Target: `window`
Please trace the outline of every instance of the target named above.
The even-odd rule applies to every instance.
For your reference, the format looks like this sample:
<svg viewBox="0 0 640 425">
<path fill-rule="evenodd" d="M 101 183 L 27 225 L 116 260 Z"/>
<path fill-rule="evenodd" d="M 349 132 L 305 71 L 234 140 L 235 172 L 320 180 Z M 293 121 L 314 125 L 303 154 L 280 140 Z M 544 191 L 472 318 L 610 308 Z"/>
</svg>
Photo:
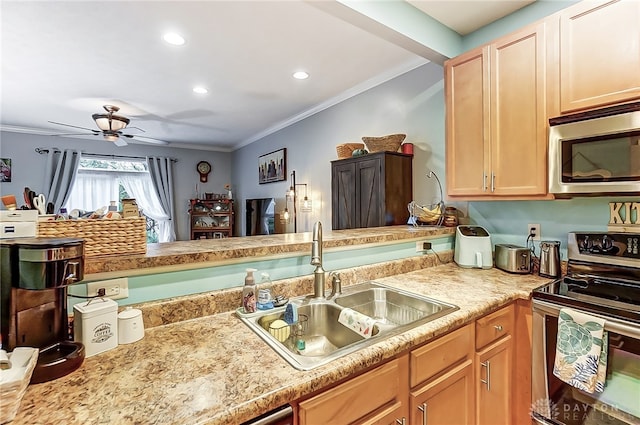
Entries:
<svg viewBox="0 0 640 425">
<path fill-rule="evenodd" d="M 149 174 L 146 161 L 130 159 L 123 160 L 92 158 L 81 158 L 76 178 L 65 206 L 69 212 L 75 209 L 82 211 L 94 211 L 100 208 L 107 209 L 113 200 L 120 211 L 123 198 L 135 198 L 143 214 L 147 219 L 147 243 L 164 242 L 169 240 L 166 229 L 168 221 L 168 217 L 161 206 Z"/>
</svg>

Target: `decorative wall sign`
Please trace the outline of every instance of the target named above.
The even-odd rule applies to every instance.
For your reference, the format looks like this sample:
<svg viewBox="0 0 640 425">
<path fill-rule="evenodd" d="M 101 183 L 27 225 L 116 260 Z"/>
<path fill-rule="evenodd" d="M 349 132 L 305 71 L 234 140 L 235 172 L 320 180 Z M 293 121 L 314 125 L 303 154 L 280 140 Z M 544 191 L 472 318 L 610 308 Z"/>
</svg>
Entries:
<svg viewBox="0 0 640 425">
<path fill-rule="evenodd" d="M 609 208 L 610 216 L 608 229 L 614 231 L 620 231 L 624 232 L 629 231 L 637 232 L 640 228 L 640 202 L 609 202 Z"/>
<path fill-rule="evenodd" d="M 260 156 L 258 160 L 258 170 L 259 184 L 270 183 L 272 182 L 283 181 L 287 179 L 286 168 L 286 148 L 282 148 L 282 149 Z"/>
<path fill-rule="evenodd" d="M 0 182 L 11 182 L 11 159 L 9 158 L 0 158 Z"/>
</svg>

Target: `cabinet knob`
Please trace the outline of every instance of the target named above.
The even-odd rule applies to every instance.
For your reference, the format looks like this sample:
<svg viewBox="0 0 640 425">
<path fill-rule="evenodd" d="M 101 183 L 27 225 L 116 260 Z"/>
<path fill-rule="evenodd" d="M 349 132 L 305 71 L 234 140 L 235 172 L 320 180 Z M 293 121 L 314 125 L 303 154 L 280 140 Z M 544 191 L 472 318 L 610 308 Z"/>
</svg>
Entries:
<svg viewBox="0 0 640 425">
<path fill-rule="evenodd" d="M 496 331 L 500 332 L 504 330 L 503 329 L 502 325 L 496 325 L 493 327 L 497 330 Z"/>
<path fill-rule="evenodd" d="M 396 419 L 396 423 L 400 425 L 406 425 L 406 420 L 404 417 L 401 419 Z"/>
</svg>

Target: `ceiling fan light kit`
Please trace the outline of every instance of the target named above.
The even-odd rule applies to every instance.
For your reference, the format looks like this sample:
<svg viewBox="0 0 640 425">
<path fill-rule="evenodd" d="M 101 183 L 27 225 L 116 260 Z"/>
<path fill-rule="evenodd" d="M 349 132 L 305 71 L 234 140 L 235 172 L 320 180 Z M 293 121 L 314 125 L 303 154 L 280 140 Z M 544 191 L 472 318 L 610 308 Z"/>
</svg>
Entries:
<svg viewBox="0 0 640 425">
<path fill-rule="evenodd" d="M 109 141 L 114 142 L 118 140 L 119 136 L 116 134 L 104 134 L 103 138 Z"/>
<path fill-rule="evenodd" d="M 97 126 L 103 131 L 110 131 L 115 132 L 124 129 L 128 125 L 130 121 L 128 118 L 113 114 L 119 110 L 119 107 L 111 105 L 104 105 L 103 107 L 107 112 L 107 114 L 93 114 L 92 117 L 96 123 Z"/>
</svg>

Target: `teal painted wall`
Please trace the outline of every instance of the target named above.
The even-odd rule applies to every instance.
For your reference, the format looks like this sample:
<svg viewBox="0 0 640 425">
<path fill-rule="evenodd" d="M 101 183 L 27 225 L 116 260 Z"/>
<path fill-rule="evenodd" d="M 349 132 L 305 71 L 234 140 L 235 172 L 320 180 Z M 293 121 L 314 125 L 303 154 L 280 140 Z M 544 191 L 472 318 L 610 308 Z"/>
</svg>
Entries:
<svg viewBox="0 0 640 425">
<path fill-rule="evenodd" d="M 606 231 L 609 220 L 609 202 L 631 200 L 639 203 L 640 197 L 595 197 L 593 198 L 576 198 L 568 200 L 540 201 L 501 201 L 473 202 L 469 204 L 469 218 L 475 223 L 485 227 L 492 237 L 492 243 L 508 243 L 525 246 L 528 228 L 528 224 L 541 224 L 541 240 L 557 240 L 561 242 L 562 259 L 566 259 L 567 237 L 568 232 L 575 231 Z M 535 248 L 539 254 L 539 243 L 535 242 Z"/>
</svg>

